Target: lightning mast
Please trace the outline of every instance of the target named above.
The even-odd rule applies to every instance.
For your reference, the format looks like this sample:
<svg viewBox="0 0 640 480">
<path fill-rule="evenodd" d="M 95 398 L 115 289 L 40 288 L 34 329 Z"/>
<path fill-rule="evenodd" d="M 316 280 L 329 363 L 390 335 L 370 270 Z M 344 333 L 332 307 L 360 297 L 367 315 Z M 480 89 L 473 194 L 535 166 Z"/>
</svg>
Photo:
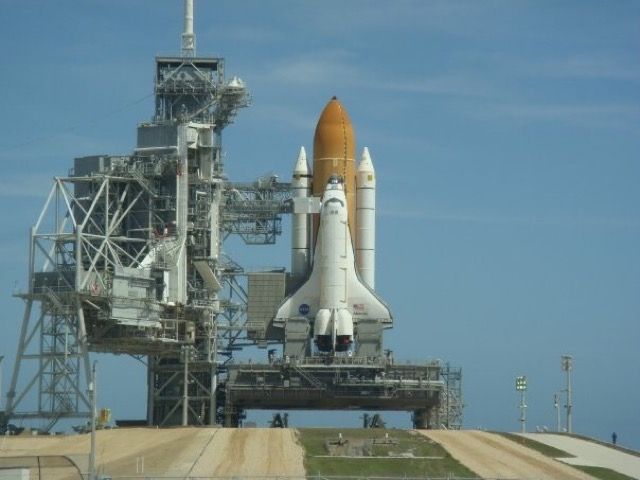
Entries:
<svg viewBox="0 0 640 480">
<path fill-rule="evenodd" d="M 184 5 L 185 5 L 184 22 L 184 30 L 182 36 L 182 56 L 186 58 L 189 57 L 195 57 L 195 46 L 196 48 L 195 36 L 193 26 L 194 17 L 193 6 L 193 0 L 185 0 Z"/>
</svg>

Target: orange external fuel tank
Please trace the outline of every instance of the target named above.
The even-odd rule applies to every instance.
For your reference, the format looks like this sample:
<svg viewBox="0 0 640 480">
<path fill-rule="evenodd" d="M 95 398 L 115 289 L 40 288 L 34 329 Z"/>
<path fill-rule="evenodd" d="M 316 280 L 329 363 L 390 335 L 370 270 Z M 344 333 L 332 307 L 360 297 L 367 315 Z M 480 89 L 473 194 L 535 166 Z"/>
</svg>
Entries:
<svg viewBox="0 0 640 480">
<path fill-rule="evenodd" d="M 334 96 L 325 107 L 320 116 L 315 130 L 313 154 L 313 171 L 312 196 L 322 197 L 329 179 L 333 175 L 338 175 L 343 179 L 348 211 L 348 221 L 353 245 L 356 245 L 356 173 L 355 150 L 355 137 L 353 127 L 347 111 L 338 99 Z M 315 244 L 317 236 L 320 215 L 316 215 L 313 224 L 313 239 Z"/>
</svg>

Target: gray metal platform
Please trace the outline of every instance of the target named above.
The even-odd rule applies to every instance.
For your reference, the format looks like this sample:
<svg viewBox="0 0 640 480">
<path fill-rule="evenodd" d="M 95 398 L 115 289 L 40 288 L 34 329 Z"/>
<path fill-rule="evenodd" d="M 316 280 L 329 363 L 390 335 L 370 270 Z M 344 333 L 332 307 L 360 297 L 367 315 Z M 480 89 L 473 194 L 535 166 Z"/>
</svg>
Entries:
<svg viewBox="0 0 640 480">
<path fill-rule="evenodd" d="M 244 410 L 259 409 L 354 410 L 391 410 L 411 412 L 415 428 L 437 428 L 440 424 L 439 409 L 445 384 L 441 377 L 441 365 L 437 362 L 430 362 L 423 365 L 407 364 L 397 365 L 384 358 L 349 357 L 325 358 L 312 357 L 300 360 L 295 359 L 276 361 L 269 364 L 230 364 L 228 379 L 225 386 L 224 426 L 237 426 Z"/>
</svg>

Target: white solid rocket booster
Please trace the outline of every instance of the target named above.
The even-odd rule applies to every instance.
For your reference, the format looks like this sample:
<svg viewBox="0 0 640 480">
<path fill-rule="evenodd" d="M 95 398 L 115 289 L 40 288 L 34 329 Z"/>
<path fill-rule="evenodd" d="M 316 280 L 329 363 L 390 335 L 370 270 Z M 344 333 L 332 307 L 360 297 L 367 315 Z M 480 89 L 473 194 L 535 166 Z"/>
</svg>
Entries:
<svg viewBox="0 0 640 480">
<path fill-rule="evenodd" d="M 375 173 L 368 148 L 364 147 L 356 176 L 356 218 L 357 232 L 355 249 L 357 270 L 362 281 L 373 290 L 375 286 L 375 190 L 376 186 Z"/>
<path fill-rule="evenodd" d="M 294 202 L 294 213 L 292 216 L 292 240 L 291 263 L 291 269 L 293 277 L 299 280 L 304 279 L 308 272 L 310 260 L 310 247 L 309 216 L 305 213 L 295 213 L 295 204 Z M 311 176 L 309 166 L 307 162 L 305 148 L 301 147 L 298 158 L 294 167 L 292 181 L 292 196 L 295 202 L 296 198 L 307 198 L 310 194 L 310 182 Z"/>
</svg>

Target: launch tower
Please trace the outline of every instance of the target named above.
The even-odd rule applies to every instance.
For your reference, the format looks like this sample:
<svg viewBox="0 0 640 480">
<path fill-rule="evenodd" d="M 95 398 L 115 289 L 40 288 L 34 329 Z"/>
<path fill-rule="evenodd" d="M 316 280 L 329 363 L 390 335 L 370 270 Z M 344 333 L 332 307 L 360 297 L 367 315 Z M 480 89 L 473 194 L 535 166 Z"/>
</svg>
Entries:
<svg viewBox="0 0 640 480">
<path fill-rule="evenodd" d="M 221 139 L 224 128 L 232 122 L 239 109 L 249 106 L 250 97 L 244 82 L 236 77 L 226 79 L 223 58 L 197 57 L 193 21 L 193 0 L 186 0 L 180 55 L 155 58 L 155 111 L 150 122 L 138 125 L 136 147 L 130 155 L 98 155 L 76 158 L 70 174 L 56 178 L 30 236 L 28 289 L 19 295 L 26 303 L 5 411 L 0 413 L 0 426 L 20 419 L 44 419 L 47 431 L 63 418 L 89 418 L 90 351 L 126 354 L 145 364 L 148 372 L 147 420 L 148 425 L 239 425 L 245 409 L 278 408 L 405 410 L 413 412 L 416 427 L 459 424 L 461 399 L 459 370 L 452 371 L 436 361 L 420 365 L 395 365 L 391 355 L 382 351 L 382 329 L 390 325 L 361 321 L 355 340 L 364 347 L 351 356 L 317 356 L 311 350 L 312 330 L 304 315 L 275 319 L 280 304 L 293 295 L 309 275 L 312 247 L 303 240 L 311 237 L 311 213 L 318 213 L 319 199 L 296 200 L 304 189 L 294 176 L 293 185 L 268 176 L 249 183 L 231 183 L 225 175 Z M 291 274 L 282 269 L 249 273 L 222 252 L 221 246 L 229 235 L 238 235 L 249 245 L 274 243 L 281 232 L 281 216 L 291 213 L 298 237 Z M 284 345 L 281 359 L 270 353 L 268 364 L 229 363 L 234 351 L 249 344 L 264 347 L 275 344 Z M 356 254 L 369 289 L 374 288 L 366 244 Z M 355 191 L 346 191 L 347 198 L 355 198 Z M 356 217 L 355 205 L 348 215 Z"/>
</svg>

